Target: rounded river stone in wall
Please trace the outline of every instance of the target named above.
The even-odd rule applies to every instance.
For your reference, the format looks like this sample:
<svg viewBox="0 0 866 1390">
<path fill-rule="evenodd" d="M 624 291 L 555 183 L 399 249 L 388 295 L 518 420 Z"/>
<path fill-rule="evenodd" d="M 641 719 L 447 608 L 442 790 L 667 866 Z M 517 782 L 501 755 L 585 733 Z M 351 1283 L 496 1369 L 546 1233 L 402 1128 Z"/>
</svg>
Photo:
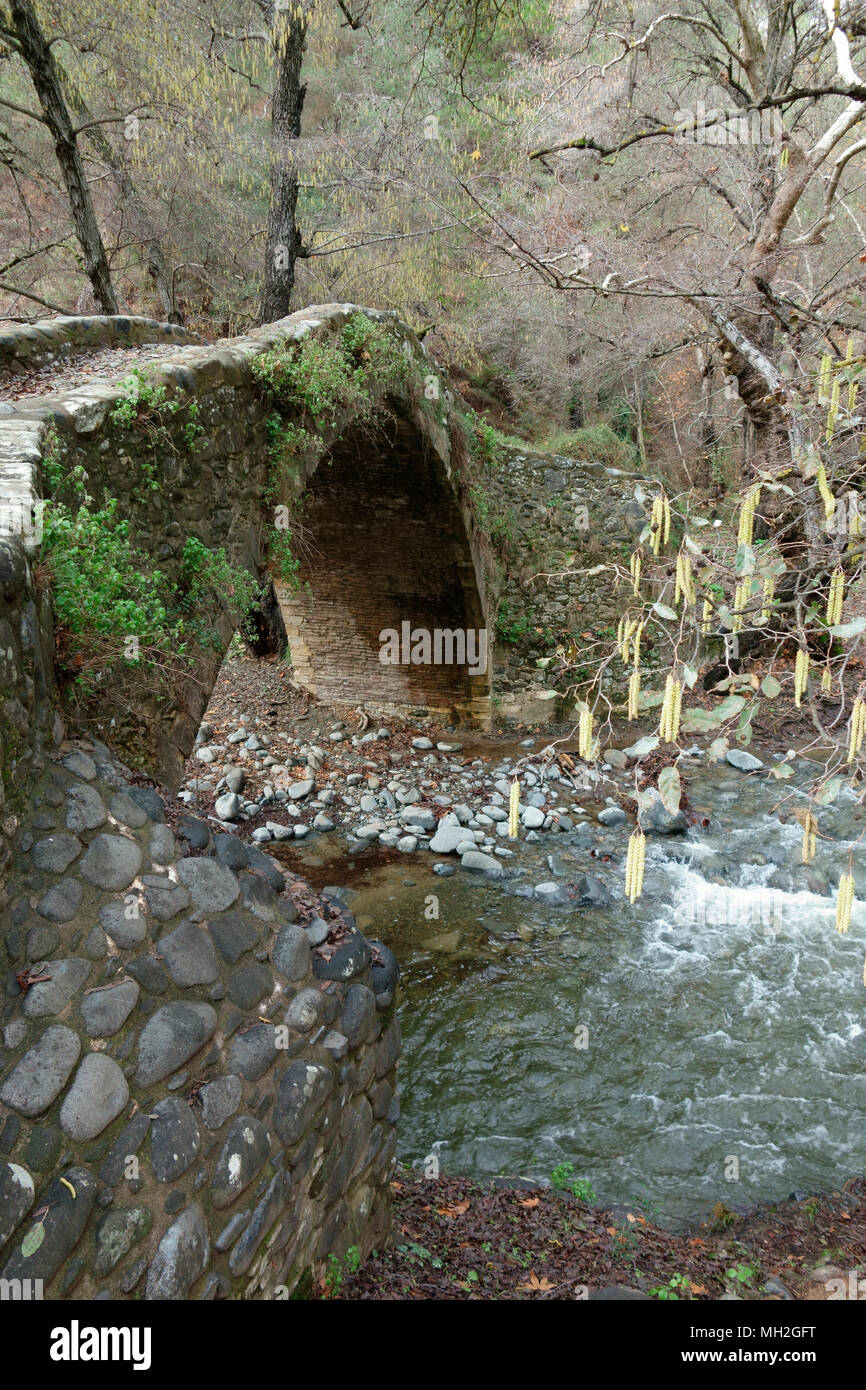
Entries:
<svg viewBox="0 0 866 1390">
<path fill-rule="evenodd" d="M 201 1145 L 201 1137 L 193 1112 L 188 1104 L 176 1097 L 167 1097 L 153 1107 L 150 1131 L 151 1141 L 151 1157 L 154 1173 L 159 1182 L 171 1182 L 183 1175 L 195 1160 Z"/>
<path fill-rule="evenodd" d="M 202 1119 L 206 1127 L 212 1131 L 220 1128 L 236 1111 L 240 1104 L 243 1090 L 240 1076 L 229 1074 L 206 1084 L 199 1092 L 202 1108 Z"/>
<path fill-rule="evenodd" d="M 30 1174 L 17 1163 L 3 1161 L 0 1165 L 0 1249 L 4 1245 L 32 1205 L 35 1197 L 34 1183 Z"/>
<path fill-rule="evenodd" d="M 81 1001 L 80 1010 L 87 1034 L 91 1037 L 110 1036 L 119 1030 L 138 1001 L 139 995 L 139 985 L 133 981 L 125 981 L 106 989 L 95 990 L 84 995 Z"/>
<path fill-rule="evenodd" d="M 66 829 L 77 835 L 80 831 L 96 829 L 104 823 L 107 817 L 105 806 L 97 790 L 85 784 L 78 784 L 70 787 L 67 798 L 66 819 Z"/>
<path fill-rule="evenodd" d="M 0 1089 L 0 1100 L 29 1118 L 39 1115 L 51 1105 L 65 1085 L 79 1057 L 81 1047 L 78 1037 L 69 1029 L 59 1024 L 46 1029 L 37 1043 L 23 1056 Z"/>
<path fill-rule="evenodd" d="M 313 958 L 313 969 L 315 978 L 329 980 L 346 980 L 362 973 L 371 962 L 371 953 L 369 943 L 361 933 L 355 933 L 348 941 L 338 947 L 332 956 L 327 960 L 314 951 Z"/>
<path fill-rule="evenodd" d="M 207 1268 L 210 1252 L 205 1213 L 197 1203 L 193 1203 L 180 1214 L 161 1240 L 149 1270 L 145 1291 L 145 1300 L 182 1300 L 186 1298 L 193 1283 Z"/>
<path fill-rule="evenodd" d="M 286 978 L 291 981 L 301 980 L 306 974 L 309 967 L 310 941 L 303 928 L 295 924 L 290 924 L 280 928 L 272 953 L 273 966 Z"/>
<path fill-rule="evenodd" d="M 129 1097 L 129 1086 L 118 1064 L 112 1059 L 100 1053 L 92 1053 L 84 1058 L 60 1110 L 60 1125 L 72 1140 L 87 1141 L 102 1132 L 123 1110 Z"/>
<path fill-rule="evenodd" d="M 134 892 L 125 900 L 107 903 L 99 909 L 99 919 L 104 929 L 120 949 L 127 949 L 136 945 L 144 940 L 147 934 L 147 919 L 141 900 Z"/>
<path fill-rule="evenodd" d="M 231 906 L 238 898 L 240 890 L 238 881 L 232 871 L 215 859 L 196 857 L 182 859 L 177 866 L 178 877 L 187 888 L 197 909 L 204 912 L 220 912 Z"/>
<path fill-rule="evenodd" d="M 97 1182 L 93 1175 L 85 1169 L 74 1167 L 65 1170 L 62 1179 L 58 1176 L 40 1196 L 40 1204 L 50 1211 L 50 1220 L 42 1216 L 20 1233 L 23 1239 L 14 1241 L 11 1255 L 0 1272 L 2 1279 L 18 1278 L 41 1279 L 47 1283 L 57 1272 L 79 1242 L 94 1206 L 97 1190 Z M 43 1236 L 36 1249 L 26 1255 L 22 1253 L 22 1247 L 27 1249 L 35 1233 L 37 1222 L 43 1226 Z"/>
<path fill-rule="evenodd" d="M 211 1195 L 214 1206 L 219 1209 L 229 1206 L 252 1181 L 268 1158 L 270 1151 L 270 1136 L 264 1125 L 252 1116 L 242 1114 L 232 1122 L 216 1165 L 211 1185 Z"/>
<path fill-rule="evenodd" d="M 80 958 L 70 958 L 65 960 L 55 960 L 44 963 L 39 974 L 49 977 L 31 986 L 26 993 L 22 1007 L 27 1017 L 36 1018 L 56 1014 L 65 1008 L 71 998 L 87 979 L 91 969 L 90 961 Z"/>
<path fill-rule="evenodd" d="M 159 951 L 174 982 L 182 987 L 213 983 L 219 976 L 219 967 L 211 940 L 199 926 L 189 921 L 183 921 L 171 932 L 159 939 Z"/>
<path fill-rule="evenodd" d="M 138 874 L 142 863 L 142 853 L 137 843 L 127 837 L 119 835 L 99 834 L 90 844 L 79 866 L 81 877 L 92 886 L 108 891 L 119 891 L 129 886 Z"/>
<path fill-rule="evenodd" d="M 32 857 L 34 865 L 37 869 L 58 874 L 64 873 L 83 848 L 82 842 L 72 835 L 61 833 L 42 838 L 33 846 Z"/>
<path fill-rule="evenodd" d="M 203 1003 L 173 1002 L 163 1006 L 149 1019 L 140 1036 L 136 1081 L 139 1086 L 146 1087 L 166 1077 L 194 1055 L 214 1033 L 217 1025 L 217 1014 L 211 1006 Z"/>
<path fill-rule="evenodd" d="M 274 1127 L 279 1138 L 288 1146 L 294 1144 L 303 1136 L 308 1123 L 324 1103 L 332 1090 L 334 1082 L 334 1071 L 322 1063 L 311 1063 L 299 1061 L 289 1065 L 281 1078 L 273 1115 Z"/>
</svg>

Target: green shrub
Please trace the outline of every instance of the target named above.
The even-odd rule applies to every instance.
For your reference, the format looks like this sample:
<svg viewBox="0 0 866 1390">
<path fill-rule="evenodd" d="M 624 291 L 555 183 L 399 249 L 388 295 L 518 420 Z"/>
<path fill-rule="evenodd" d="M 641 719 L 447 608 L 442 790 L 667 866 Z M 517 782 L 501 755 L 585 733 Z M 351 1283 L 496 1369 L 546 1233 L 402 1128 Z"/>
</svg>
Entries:
<svg viewBox="0 0 866 1390">
<path fill-rule="evenodd" d="M 530 631 L 532 624 L 532 611 L 528 610 L 518 613 L 513 612 L 509 600 L 504 598 L 500 601 L 496 621 L 496 632 L 498 640 L 511 644 L 516 644 Z"/>
<path fill-rule="evenodd" d="M 199 422 L 200 406 L 196 400 L 188 400 L 180 395 L 170 396 L 166 385 L 158 384 L 140 368 L 134 368 L 122 382 L 123 394 L 110 413 L 110 422 L 122 428 L 134 428 L 151 454 L 159 447 L 165 447 L 176 453 L 177 449 L 169 424 L 178 415 L 184 416 L 181 433 L 184 448 L 193 451 L 205 431 Z M 153 457 L 141 457 L 140 464 L 148 488 L 153 491 L 160 489 Z"/>
<path fill-rule="evenodd" d="M 173 582 L 129 541 L 129 522 L 117 516 L 118 501 L 112 498 L 96 509 L 89 497 L 72 506 L 54 500 L 46 506 L 41 556 L 49 578 L 55 618 L 68 669 L 77 673 L 74 682 L 85 697 L 125 668 L 142 666 L 163 672 L 169 680 L 179 665 L 192 665 L 191 645 L 212 646 L 217 642 L 212 614 L 221 605 L 243 626 L 259 593 L 259 585 L 247 571 L 230 566 L 223 548 L 211 550 L 196 538 L 187 538 L 181 553 L 177 579 Z"/>
<path fill-rule="evenodd" d="M 317 422 L 324 420 L 334 423 L 339 412 L 352 410 L 363 416 L 371 412 L 375 401 L 369 385 L 371 379 L 381 389 L 406 379 L 410 364 L 393 337 L 362 313 L 355 313 L 346 322 L 338 339 L 307 336 L 299 341 L 287 338 L 279 340 L 269 351 L 253 359 L 251 365 L 253 375 L 276 408 L 283 413 L 305 412 Z"/>
<path fill-rule="evenodd" d="M 550 435 L 540 447 L 546 452 L 577 458 L 584 457 L 608 466 L 626 469 L 634 465 L 636 460 L 635 451 L 631 443 L 617 433 L 608 424 L 598 424 Z"/>
</svg>

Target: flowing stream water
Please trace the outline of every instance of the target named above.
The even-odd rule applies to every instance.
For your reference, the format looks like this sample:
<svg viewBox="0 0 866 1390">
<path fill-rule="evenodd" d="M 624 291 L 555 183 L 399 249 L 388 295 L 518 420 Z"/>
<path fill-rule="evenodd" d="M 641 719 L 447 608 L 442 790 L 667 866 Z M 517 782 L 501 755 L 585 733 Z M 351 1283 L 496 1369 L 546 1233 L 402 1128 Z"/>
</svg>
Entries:
<svg viewBox="0 0 866 1390">
<path fill-rule="evenodd" d="M 800 865 L 801 830 L 790 811 L 807 803 L 808 768 L 787 784 L 707 765 L 688 773 L 688 794 L 710 824 L 676 836 L 650 837 L 644 895 L 632 909 L 621 895 L 627 827 L 552 835 L 519 847 L 518 878 L 504 886 L 461 870 L 446 879 L 432 874 L 435 856 L 364 853 L 353 860 L 335 858 L 336 843 L 303 859 L 303 869 L 316 883 L 346 886 L 359 925 L 394 948 L 403 969 L 400 1158 L 415 1167 L 436 1156 L 442 1171 L 484 1177 L 501 1174 L 547 1179 L 556 1165 L 568 1161 L 605 1204 L 638 1205 L 664 1222 L 677 1224 L 705 1215 L 718 1200 L 733 1210 L 833 1187 L 864 1168 L 866 1153 L 866 992 L 863 980 L 866 910 L 858 904 L 847 936 L 835 931 L 835 886 L 853 845 L 855 874 L 866 867 L 861 810 L 848 790 L 822 814 L 817 859 Z M 588 871 L 607 883 L 614 900 L 605 908 L 550 907 L 517 893 L 552 877 L 547 855 L 560 854 L 561 881 Z M 775 809 L 784 797 L 789 820 L 781 824 Z"/>
</svg>

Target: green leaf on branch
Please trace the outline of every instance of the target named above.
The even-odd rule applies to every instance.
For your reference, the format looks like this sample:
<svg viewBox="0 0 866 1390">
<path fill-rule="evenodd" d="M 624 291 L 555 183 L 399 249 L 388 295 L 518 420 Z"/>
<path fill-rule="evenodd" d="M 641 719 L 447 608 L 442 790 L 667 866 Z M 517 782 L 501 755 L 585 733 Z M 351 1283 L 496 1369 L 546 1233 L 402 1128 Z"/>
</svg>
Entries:
<svg viewBox="0 0 866 1390">
<path fill-rule="evenodd" d="M 754 551 L 750 545 L 740 544 L 737 549 L 735 561 L 735 572 L 737 576 L 741 578 L 754 573 L 756 569 L 756 559 Z"/>
<path fill-rule="evenodd" d="M 866 617 L 861 616 L 853 619 L 847 623 L 834 625 L 829 628 L 831 635 L 837 638 L 844 640 L 858 635 L 866 630 Z"/>
<path fill-rule="evenodd" d="M 656 707 L 662 703 L 664 699 L 664 691 L 646 691 L 640 693 L 638 703 L 640 710 L 647 710 Z"/>
<path fill-rule="evenodd" d="M 641 758 L 654 750 L 659 745 L 660 739 L 658 735 L 648 735 L 643 737 L 634 744 L 629 751 L 629 755 L 637 758 Z"/>
<path fill-rule="evenodd" d="M 828 780 L 815 796 L 816 803 L 821 806 L 826 806 L 832 804 L 843 784 L 844 779 L 840 777 L 836 777 Z"/>
<path fill-rule="evenodd" d="M 681 728 L 684 732 L 691 733 L 705 732 L 718 727 L 740 714 L 746 702 L 743 696 L 730 695 L 714 709 L 708 710 L 693 708 L 684 711 L 681 722 Z"/>
<path fill-rule="evenodd" d="M 664 806 L 671 814 L 675 814 L 679 809 L 681 796 L 681 781 L 679 773 L 675 766 L 667 766 L 660 772 L 658 780 L 658 789 Z"/>
</svg>

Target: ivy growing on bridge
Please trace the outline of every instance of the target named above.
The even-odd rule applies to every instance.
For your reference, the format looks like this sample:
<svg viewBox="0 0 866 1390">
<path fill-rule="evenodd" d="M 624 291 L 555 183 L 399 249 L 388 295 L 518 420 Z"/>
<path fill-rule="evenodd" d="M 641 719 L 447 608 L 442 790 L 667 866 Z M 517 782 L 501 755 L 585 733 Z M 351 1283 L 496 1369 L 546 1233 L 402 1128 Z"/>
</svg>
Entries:
<svg viewBox="0 0 866 1390">
<path fill-rule="evenodd" d="M 360 311 L 351 315 L 336 338 L 322 339 L 309 334 L 301 340 L 285 338 L 251 361 L 252 373 L 265 400 L 272 408 L 266 422 L 269 450 L 269 478 L 265 499 L 272 506 L 288 493 L 295 497 L 303 463 L 309 471 L 326 452 L 321 427 L 334 426 L 341 415 L 351 415 L 354 420 L 370 420 L 389 391 L 406 386 L 412 372 L 419 369 L 392 333 Z M 270 551 L 283 581 L 297 587 L 300 561 L 292 550 L 292 527 L 282 517 L 283 525 L 272 520 L 268 529 Z"/>
</svg>

